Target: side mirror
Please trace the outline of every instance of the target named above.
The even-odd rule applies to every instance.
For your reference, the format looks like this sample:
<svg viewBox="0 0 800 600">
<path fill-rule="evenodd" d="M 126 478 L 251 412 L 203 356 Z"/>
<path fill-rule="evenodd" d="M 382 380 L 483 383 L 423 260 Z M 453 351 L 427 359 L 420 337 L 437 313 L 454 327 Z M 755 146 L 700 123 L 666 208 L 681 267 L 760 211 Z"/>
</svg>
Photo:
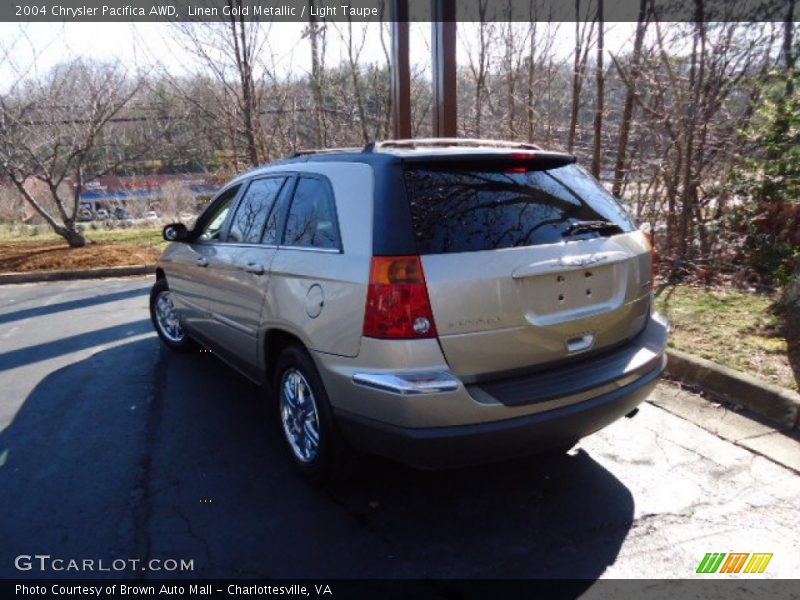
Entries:
<svg viewBox="0 0 800 600">
<path fill-rule="evenodd" d="M 164 227 L 162 231 L 163 238 L 167 241 L 172 242 L 183 242 L 187 240 L 189 236 L 189 233 L 186 227 L 183 223 L 173 223 Z"/>
</svg>

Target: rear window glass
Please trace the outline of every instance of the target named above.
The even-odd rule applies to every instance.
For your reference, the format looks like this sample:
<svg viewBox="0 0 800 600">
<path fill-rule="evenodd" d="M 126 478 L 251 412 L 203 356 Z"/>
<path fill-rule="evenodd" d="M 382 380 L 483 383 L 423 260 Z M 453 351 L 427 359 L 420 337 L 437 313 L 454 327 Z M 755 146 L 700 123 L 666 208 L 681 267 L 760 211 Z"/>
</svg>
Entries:
<svg viewBox="0 0 800 600">
<path fill-rule="evenodd" d="M 433 168 L 415 168 L 406 170 L 405 180 L 410 203 L 418 251 L 423 254 L 467 252 L 555 243 L 564 240 L 573 224 L 588 221 L 607 221 L 615 224 L 623 231 L 633 231 L 634 225 L 621 206 L 596 180 L 579 166 L 573 164 L 549 170 L 520 172 L 506 171 L 463 171 Z M 583 237 L 601 235 L 596 232 Z"/>
</svg>

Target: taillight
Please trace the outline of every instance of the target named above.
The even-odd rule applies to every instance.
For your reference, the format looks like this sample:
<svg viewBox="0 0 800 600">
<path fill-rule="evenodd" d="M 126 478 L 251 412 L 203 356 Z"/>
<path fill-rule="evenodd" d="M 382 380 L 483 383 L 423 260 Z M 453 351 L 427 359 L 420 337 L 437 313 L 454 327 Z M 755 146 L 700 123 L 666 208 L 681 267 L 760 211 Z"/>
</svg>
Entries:
<svg viewBox="0 0 800 600">
<path fill-rule="evenodd" d="M 510 157 L 513 162 L 525 162 L 530 161 L 536 156 L 532 153 L 512 153 Z M 506 173 L 524 173 L 528 171 L 528 168 L 523 164 L 513 164 L 515 165 L 505 168 L 504 171 Z"/>
<path fill-rule="evenodd" d="M 419 256 L 397 256 L 395 257 L 373 257 L 371 267 L 363 332 L 364 336 L 383 339 L 416 339 L 436 337 L 436 331 L 421 262 Z"/>
<path fill-rule="evenodd" d="M 655 245 L 654 239 L 652 234 L 648 232 L 643 232 L 646 239 L 650 247 L 651 261 L 651 285 L 654 289 L 656 285 L 656 276 L 657 276 L 660 258 Z"/>
</svg>

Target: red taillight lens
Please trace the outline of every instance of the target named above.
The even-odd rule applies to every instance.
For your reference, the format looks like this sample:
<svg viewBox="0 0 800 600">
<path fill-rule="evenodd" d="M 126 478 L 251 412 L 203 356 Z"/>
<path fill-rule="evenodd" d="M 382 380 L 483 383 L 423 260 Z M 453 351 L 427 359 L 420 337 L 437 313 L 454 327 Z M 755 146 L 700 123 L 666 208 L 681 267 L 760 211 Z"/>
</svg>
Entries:
<svg viewBox="0 0 800 600">
<path fill-rule="evenodd" d="M 654 239 L 652 234 L 648 232 L 643 232 L 647 240 L 650 247 L 652 271 L 650 276 L 652 277 L 651 282 L 652 287 L 655 288 L 656 284 L 656 276 L 657 276 L 660 258 L 657 250 L 655 244 Z"/>
<path fill-rule="evenodd" d="M 510 157 L 513 163 L 526 162 L 530 161 L 536 156 L 532 153 L 512 153 Z M 515 164 L 504 169 L 504 173 L 525 173 L 529 169 L 523 164 Z"/>
<path fill-rule="evenodd" d="M 436 337 L 436 331 L 421 262 L 419 256 L 402 256 L 398 257 L 373 257 L 372 261 L 366 306 L 363 332 L 364 336 L 383 339 L 416 339 Z"/>
</svg>

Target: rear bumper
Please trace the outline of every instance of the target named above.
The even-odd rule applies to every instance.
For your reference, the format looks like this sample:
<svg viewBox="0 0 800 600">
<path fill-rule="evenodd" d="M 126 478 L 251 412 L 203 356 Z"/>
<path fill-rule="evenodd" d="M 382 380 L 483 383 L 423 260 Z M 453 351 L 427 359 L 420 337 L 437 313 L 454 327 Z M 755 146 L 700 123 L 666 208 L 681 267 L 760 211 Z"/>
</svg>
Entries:
<svg viewBox="0 0 800 600">
<path fill-rule="evenodd" d="M 574 442 L 597 431 L 630 412 L 650 394 L 666 365 L 666 355 L 662 354 L 655 368 L 629 384 L 577 403 L 529 415 L 496 421 L 466 425 L 414 428 L 392 425 L 341 410 L 336 410 L 338 423 L 346 438 L 358 449 L 390 458 L 418 468 L 427 469 L 441 469 L 497 461 L 531 454 Z"/>
</svg>

